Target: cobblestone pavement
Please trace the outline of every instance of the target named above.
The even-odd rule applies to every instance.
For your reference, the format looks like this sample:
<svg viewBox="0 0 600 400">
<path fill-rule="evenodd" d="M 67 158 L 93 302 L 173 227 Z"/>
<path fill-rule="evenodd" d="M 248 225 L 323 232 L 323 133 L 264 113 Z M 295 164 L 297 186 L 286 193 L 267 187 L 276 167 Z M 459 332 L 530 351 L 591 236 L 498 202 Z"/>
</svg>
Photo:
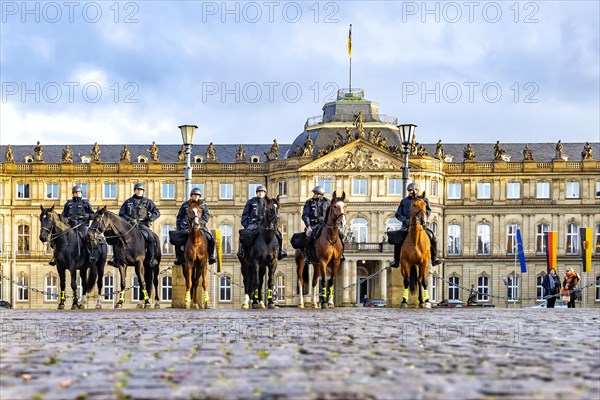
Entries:
<svg viewBox="0 0 600 400">
<path fill-rule="evenodd" d="M 168 398 L 275 398 L 279 399 L 314 398 L 348 399 L 379 398 L 441 399 L 510 398 L 543 399 L 600 399 L 600 309 L 463 309 L 420 310 L 341 308 L 326 310 L 304 310 L 284 308 L 275 310 L 159 310 L 1 311 L 0 396 L 3 400 L 31 398 L 47 399 L 70 398 L 90 399 L 121 398 L 163 399 Z"/>
</svg>

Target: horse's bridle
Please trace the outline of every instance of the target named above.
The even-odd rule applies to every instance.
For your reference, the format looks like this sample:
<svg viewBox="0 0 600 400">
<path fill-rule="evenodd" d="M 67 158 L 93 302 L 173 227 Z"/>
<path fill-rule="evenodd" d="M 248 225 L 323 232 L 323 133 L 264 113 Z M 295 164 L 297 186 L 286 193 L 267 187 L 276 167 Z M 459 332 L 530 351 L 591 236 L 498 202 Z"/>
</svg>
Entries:
<svg viewBox="0 0 600 400">
<path fill-rule="evenodd" d="M 340 224 L 339 220 L 340 218 L 346 215 L 342 207 L 341 212 L 335 219 L 334 218 L 333 225 L 325 224 L 328 228 L 332 229 L 336 226 L 334 225 L 338 225 L 338 229 Z M 333 207 L 334 209 L 334 204 L 337 205 L 337 202 L 330 204 L 330 211 L 329 211 L 331 214 Z M 327 221 L 327 216 L 326 219 Z"/>
<path fill-rule="evenodd" d="M 278 216 L 278 207 L 277 203 L 273 202 L 272 205 L 272 209 L 275 211 L 267 212 L 271 210 L 267 210 L 267 206 L 265 206 L 265 215 L 263 219 L 264 222 L 258 227 L 264 230 L 276 230 L 279 217 Z M 261 226 L 266 223 L 266 227 Z"/>
<path fill-rule="evenodd" d="M 425 225 L 425 215 L 424 215 L 421 217 L 418 216 L 421 214 L 425 214 L 424 210 L 420 207 L 413 203 L 411 203 L 411 210 L 413 209 L 417 209 L 417 211 L 415 213 L 415 218 L 416 222 L 417 222 L 423 226 Z"/>
<path fill-rule="evenodd" d="M 62 232 L 55 234 L 51 233 L 56 226 L 56 220 L 52 217 L 48 219 L 52 220 L 52 228 L 50 229 L 46 227 L 41 227 L 41 230 L 43 230 L 47 231 L 50 236 L 50 237 L 47 242 L 51 242 L 55 240 L 59 237 L 67 233 L 72 230 L 76 230 L 79 226 L 83 225 L 83 222 L 80 223 L 72 227 L 70 226 Z M 48 216 L 50 216 L 51 215 L 47 212 L 44 213 Z"/>
<path fill-rule="evenodd" d="M 199 206 L 194 208 L 188 207 L 187 220 L 188 218 L 188 225 L 191 229 L 192 226 L 195 230 L 196 229 L 201 226 L 200 225 L 200 217 L 198 211 L 194 211 L 195 210 L 200 210 Z M 194 216 L 192 219 L 190 216 L 190 211 L 193 211 Z"/>
<path fill-rule="evenodd" d="M 99 217 L 100 222 L 96 223 L 96 227 L 91 227 L 87 230 L 92 232 L 96 235 L 99 234 L 103 234 L 107 229 L 112 228 L 113 232 L 118 232 L 117 228 L 113 225 L 104 221 L 105 214 L 103 212 Z M 119 238 L 123 237 L 127 235 L 134 229 L 138 222 L 135 222 L 129 230 L 123 234 L 120 234 L 109 236 L 104 235 L 105 239 L 112 239 Z M 100 231 L 99 227 L 101 221 L 104 225 L 104 228 Z"/>
</svg>

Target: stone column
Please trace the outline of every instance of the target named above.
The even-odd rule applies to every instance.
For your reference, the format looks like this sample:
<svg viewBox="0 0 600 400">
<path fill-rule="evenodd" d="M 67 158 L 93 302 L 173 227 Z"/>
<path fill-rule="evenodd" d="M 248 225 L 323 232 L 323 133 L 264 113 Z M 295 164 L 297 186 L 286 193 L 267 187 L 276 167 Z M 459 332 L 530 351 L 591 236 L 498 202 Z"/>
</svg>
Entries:
<svg viewBox="0 0 600 400">
<path fill-rule="evenodd" d="M 346 259 L 343 263 L 342 270 L 342 279 L 343 287 L 350 285 L 351 279 L 351 272 L 354 267 L 355 269 L 355 261 Z M 351 303 L 350 296 L 350 289 L 346 289 L 342 291 L 342 306 L 349 307 Z"/>
<path fill-rule="evenodd" d="M 380 285 L 381 298 L 387 301 L 387 276 L 388 272 L 384 271 L 379 275 Z M 381 270 L 385 268 L 382 261 L 378 261 L 378 266 L 380 271 Z"/>
<path fill-rule="evenodd" d="M 350 284 L 356 284 L 358 279 L 357 272 L 357 268 L 356 261 L 351 261 L 350 264 Z M 351 305 L 353 305 L 357 303 L 358 302 L 357 297 L 358 289 L 356 285 L 352 286 L 349 290 L 349 300 Z"/>
<path fill-rule="evenodd" d="M 186 288 L 185 279 L 182 270 L 182 266 L 178 266 L 174 265 L 172 268 L 172 301 L 171 308 L 185 308 L 185 294 Z"/>
</svg>

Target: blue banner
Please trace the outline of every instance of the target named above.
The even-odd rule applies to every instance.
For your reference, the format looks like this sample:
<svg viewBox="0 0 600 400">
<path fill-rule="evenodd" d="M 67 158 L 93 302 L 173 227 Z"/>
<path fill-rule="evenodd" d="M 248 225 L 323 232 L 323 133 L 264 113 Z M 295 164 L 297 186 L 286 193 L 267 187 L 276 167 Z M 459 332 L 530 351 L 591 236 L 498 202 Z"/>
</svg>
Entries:
<svg viewBox="0 0 600 400">
<path fill-rule="evenodd" d="M 521 233 L 519 228 L 517 228 L 516 236 L 517 240 L 517 246 L 520 264 L 522 273 L 527 273 L 525 257 L 523 246 L 523 243 Z"/>
</svg>

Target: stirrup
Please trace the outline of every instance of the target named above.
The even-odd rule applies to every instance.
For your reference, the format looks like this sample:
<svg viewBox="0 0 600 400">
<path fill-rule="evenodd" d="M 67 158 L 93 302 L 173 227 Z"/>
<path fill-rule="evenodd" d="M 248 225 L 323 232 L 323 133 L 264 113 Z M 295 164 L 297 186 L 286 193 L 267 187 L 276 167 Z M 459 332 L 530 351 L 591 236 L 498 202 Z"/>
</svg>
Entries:
<svg viewBox="0 0 600 400">
<path fill-rule="evenodd" d="M 174 261 L 174 265 L 179 266 L 181 266 L 182 265 L 180 260 L 176 258 Z"/>
<path fill-rule="evenodd" d="M 114 266 L 114 260 L 112 257 L 111 259 L 107 261 L 107 264 L 111 266 Z"/>
<path fill-rule="evenodd" d="M 437 259 L 434 261 L 432 261 L 432 266 L 436 266 L 442 264 L 443 262 L 443 260 L 441 259 Z"/>
<path fill-rule="evenodd" d="M 56 260 L 53 258 L 47 263 L 52 266 L 56 266 Z"/>
<path fill-rule="evenodd" d="M 390 264 L 390 267 L 394 268 L 398 268 L 400 265 L 399 266 L 399 261 L 394 259 Z"/>
<path fill-rule="evenodd" d="M 210 256 L 208 259 L 208 263 L 211 264 L 215 264 L 216 262 L 216 258 L 215 260 L 214 256 Z"/>
</svg>

